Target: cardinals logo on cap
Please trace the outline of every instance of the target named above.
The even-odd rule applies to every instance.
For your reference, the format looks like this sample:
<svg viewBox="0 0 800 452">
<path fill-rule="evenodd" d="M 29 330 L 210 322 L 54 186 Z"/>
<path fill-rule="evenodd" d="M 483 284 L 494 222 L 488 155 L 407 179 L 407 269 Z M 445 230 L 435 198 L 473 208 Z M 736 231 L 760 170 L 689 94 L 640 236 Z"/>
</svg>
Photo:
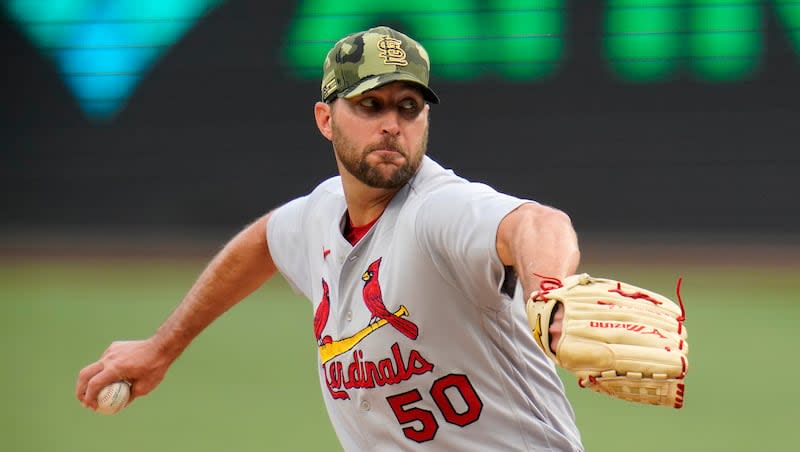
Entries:
<svg viewBox="0 0 800 452">
<path fill-rule="evenodd" d="M 391 64 L 401 66 L 405 66 L 409 64 L 406 58 L 406 53 L 401 46 L 403 42 L 388 35 L 383 35 L 377 45 L 380 50 L 379 54 L 384 60 L 384 64 Z"/>
</svg>

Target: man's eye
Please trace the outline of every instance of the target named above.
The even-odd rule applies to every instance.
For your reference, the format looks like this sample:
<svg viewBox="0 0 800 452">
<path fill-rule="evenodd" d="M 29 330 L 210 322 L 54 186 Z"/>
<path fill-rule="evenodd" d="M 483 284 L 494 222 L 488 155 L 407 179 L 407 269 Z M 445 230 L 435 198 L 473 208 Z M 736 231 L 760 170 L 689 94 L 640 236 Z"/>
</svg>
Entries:
<svg viewBox="0 0 800 452">
<path fill-rule="evenodd" d="M 368 97 L 361 100 L 359 103 L 361 106 L 366 108 L 373 109 L 378 108 L 379 106 L 378 102 L 373 98 Z"/>
<path fill-rule="evenodd" d="M 411 99 L 402 100 L 399 104 L 400 109 L 406 111 L 413 111 L 417 109 L 418 109 L 418 104 L 415 100 Z"/>
</svg>

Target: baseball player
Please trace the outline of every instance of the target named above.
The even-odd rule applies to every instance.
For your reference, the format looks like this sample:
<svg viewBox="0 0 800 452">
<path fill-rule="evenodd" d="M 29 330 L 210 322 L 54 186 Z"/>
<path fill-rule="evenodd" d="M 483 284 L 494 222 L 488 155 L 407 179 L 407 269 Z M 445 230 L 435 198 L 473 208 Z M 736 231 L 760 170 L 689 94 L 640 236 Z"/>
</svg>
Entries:
<svg viewBox="0 0 800 452">
<path fill-rule="evenodd" d="M 440 100 L 429 86 L 429 58 L 424 48 L 411 38 L 388 27 L 378 27 L 344 37 L 330 50 L 324 62 L 320 101 L 313 107 L 319 132 L 333 144 L 339 175 L 321 183 L 307 195 L 284 204 L 245 228 L 213 259 L 181 303 L 150 339 L 113 343 L 99 360 L 80 371 L 76 389 L 78 400 L 94 409 L 100 388 L 121 378 L 132 383 L 133 398 L 147 394 L 160 383 L 172 362 L 206 326 L 278 272 L 313 305 L 313 333 L 317 339 L 319 380 L 328 414 L 344 450 L 478 450 L 578 451 L 583 449 L 572 411 L 552 361 L 535 343 L 525 313 L 525 298 L 540 287 L 540 275 L 558 279 L 575 273 L 579 260 L 577 239 L 568 216 L 557 209 L 497 192 L 489 186 L 464 180 L 426 155 L 430 108 Z M 560 340 L 562 311 L 557 310 L 546 335 L 554 345 Z"/>
</svg>

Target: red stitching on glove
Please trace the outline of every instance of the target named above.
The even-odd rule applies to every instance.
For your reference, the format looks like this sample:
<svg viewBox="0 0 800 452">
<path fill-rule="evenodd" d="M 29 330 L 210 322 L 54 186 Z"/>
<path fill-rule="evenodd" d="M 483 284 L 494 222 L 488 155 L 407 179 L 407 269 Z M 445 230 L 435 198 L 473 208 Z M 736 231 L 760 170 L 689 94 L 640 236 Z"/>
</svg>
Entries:
<svg viewBox="0 0 800 452">
<path fill-rule="evenodd" d="M 634 299 L 644 299 L 654 304 L 659 305 L 663 303 L 656 299 L 645 293 L 640 292 L 640 291 L 629 293 L 624 292 L 621 287 L 621 283 L 617 282 L 617 289 L 609 289 L 609 292 L 616 293 L 623 296 Z"/>
<path fill-rule="evenodd" d="M 674 406 L 674 408 L 681 408 L 683 405 L 685 390 L 685 385 L 683 384 L 678 384 L 677 387 L 676 396 L 676 400 Z"/>
<path fill-rule="evenodd" d="M 540 275 L 536 273 L 533 273 L 533 275 L 541 279 L 540 284 L 539 290 L 531 297 L 535 301 L 546 301 L 543 296 L 551 291 L 563 287 L 563 284 L 561 280 L 557 278 Z"/>
<path fill-rule="evenodd" d="M 597 380 L 596 377 L 589 375 L 587 379 L 588 382 L 592 385 L 593 385 L 597 384 Z M 582 388 L 586 388 L 585 382 L 582 378 L 578 378 L 578 382 L 577 380 L 578 385 Z"/>
<path fill-rule="evenodd" d="M 544 290 L 547 291 L 557 289 L 563 287 L 562 281 L 558 278 L 540 275 L 534 272 L 533 275 L 541 279 L 540 286 L 540 290 Z"/>
<path fill-rule="evenodd" d="M 682 328 L 681 330 L 682 324 L 686 318 L 686 313 L 684 304 L 682 300 L 681 294 L 680 292 L 682 284 L 682 277 L 679 277 L 677 281 L 676 292 L 679 303 L 681 310 L 681 315 L 677 319 L 679 323 L 679 327 L 678 332 L 680 335 Z"/>
</svg>

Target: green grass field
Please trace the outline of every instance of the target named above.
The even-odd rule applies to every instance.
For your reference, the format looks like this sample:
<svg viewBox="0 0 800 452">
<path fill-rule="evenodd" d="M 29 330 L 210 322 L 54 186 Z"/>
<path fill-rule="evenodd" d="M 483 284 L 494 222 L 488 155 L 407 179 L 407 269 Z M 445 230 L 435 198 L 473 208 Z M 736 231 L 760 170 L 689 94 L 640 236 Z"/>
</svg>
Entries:
<svg viewBox="0 0 800 452">
<path fill-rule="evenodd" d="M 0 318 L 3 336 L 1 386 L 3 404 L 0 449 L 6 451 L 276 451 L 341 450 L 326 416 L 316 377 L 315 346 L 312 338 L 310 304 L 292 294 L 280 279 L 270 283 L 212 325 L 176 363 L 159 389 L 115 416 L 102 416 L 84 409 L 73 396 L 77 371 L 97 358 L 112 340 L 147 337 L 174 307 L 205 264 L 196 260 L 56 260 L 3 258 L 0 262 Z M 793 383 L 800 370 L 798 362 L 800 304 L 797 268 L 748 268 L 729 265 L 701 267 L 632 263 L 604 268 L 590 265 L 581 270 L 622 279 L 672 295 L 676 275 L 683 274 L 691 346 L 686 405 L 682 410 L 635 405 L 580 390 L 569 376 L 563 374 L 587 451 L 772 451 L 794 449 L 800 437 L 797 427 L 800 387 Z"/>
</svg>

